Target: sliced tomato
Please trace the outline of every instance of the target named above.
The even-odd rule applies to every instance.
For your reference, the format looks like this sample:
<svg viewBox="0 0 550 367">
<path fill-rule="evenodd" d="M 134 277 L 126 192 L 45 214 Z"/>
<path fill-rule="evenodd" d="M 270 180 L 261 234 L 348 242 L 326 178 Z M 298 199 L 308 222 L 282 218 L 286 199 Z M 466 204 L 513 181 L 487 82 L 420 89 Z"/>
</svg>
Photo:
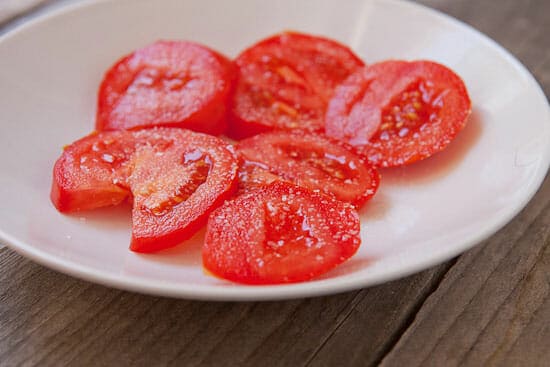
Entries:
<svg viewBox="0 0 550 367">
<path fill-rule="evenodd" d="M 285 182 L 279 181 L 229 201 L 214 211 L 208 221 L 205 242 L 203 249 L 203 266 L 214 275 L 236 282 L 250 284 L 272 284 L 304 281 L 309 280 L 329 271 L 355 254 L 360 244 L 360 224 L 358 215 L 351 205 L 322 194 Z"/>
<path fill-rule="evenodd" d="M 160 41 L 136 51 L 117 62 L 106 74 L 99 89 L 96 123 L 96 130 L 113 130 L 157 126 L 169 126 L 186 128 L 215 135 L 224 132 L 227 126 L 226 117 L 227 100 L 235 75 L 235 69 L 232 63 L 223 56 L 201 45 L 184 41 Z"/>
<path fill-rule="evenodd" d="M 67 148 L 55 165 L 51 197 L 56 208 L 63 212 L 79 211 L 119 204 L 127 198 L 133 198 L 131 249 L 138 252 L 151 252 L 175 245 L 190 237 L 206 223 L 209 213 L 233 193 L 236 184 L 237 161 L 228 144 L 215 137 L 182 129 L 162 128 L 133 131 L 113 131 L 94 134 L 77 141 Z"/>
<path fill-rule="evenodd" d="M 266 165 L 244 160 L 241 160 L 238 171 L 238 189 L 237 194 L 243 194 L 250 191 L 267 185 L 276 181 L 285 181 L 282 177 L 272 173 Z"/>
<path fill-rule="evenodd" d="M 131 194 L 127 180 L 129 173 L 127 162 L 135 150 L 136 141 L 132 133 L 121 131 L 106 133 L 94 133 L 75 142 L 65 148 L 60 158 L 56 161 L 53 172 L 53 180 L 51 192 L 51 199 L 57 209 L 62 212 L 69 212 L 82 211 L 119 204 L 127 199 Z"/>
<path fill-rule="evenodd" d="M 356 70 L 365 64 L 348 48 L 337 42 L 325 38 L 290 32 L 273 36 L 254 45 L 240 54 L 235 61 L 238 67 L 238 74 L 235 92 L 231 101 L 229 135 L 238 139 L 271 130 L 290 130 L 298 128 L 310 131 L 322 131 L 324 127 L 324 117 L 327 104 L 333 93 L 335 87 Z"/>
<path fill-rule="evenodd" d="M 360 70 L 348 78 L 336 91 L 328 106 L 326 118 L 326 134 L 344 141 L 356 147 L 358 152 L 372 163 L 379 166 L 388 167 L 409 164 L 428 157 L 445 148 L 464 126 L 471 111 L 471 102 L 464 84 L 460 77 L 447 67 L 431 61 L 384 61 Z"/>
<path fill-rule="evenodd" d="M 254 166 L 254 172 L 250 174 L 250 169 L 244 171 L 249 174 L 241 174 L 240 185 L 246 187 L 250 182 L 254 188 L 259 183 L 273 181 L 272 177 L 266 176 L 265 171 L 279 176 L 298 185 L 333 195 L 338 199 L 360 206 L 375 194 L 379 184 L 379 175 L 378 171 L 340 143 L 331 139 L 318 135 L 299 132 L 277 132 L 260 134 L 238 142 L 237 150 L 248 166 Z"/>
</svg>

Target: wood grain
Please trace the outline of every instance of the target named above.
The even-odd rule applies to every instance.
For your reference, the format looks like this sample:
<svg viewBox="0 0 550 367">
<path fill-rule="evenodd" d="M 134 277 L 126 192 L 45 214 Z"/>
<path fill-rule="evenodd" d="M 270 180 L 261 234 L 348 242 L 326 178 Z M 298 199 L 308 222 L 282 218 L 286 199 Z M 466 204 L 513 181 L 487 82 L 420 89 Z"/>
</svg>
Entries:
<svg viewBox="0 0 550 367">
<path fill-rule="evenodd" d="M 417 315 L 415 320 L 383 362 L 384 366 L 415 366 L 501 365 L 507 358 L 507 354 L 524 330 L 528 329 L 532 316 L 548 297 L 548 281 L 550 242 L 550 179 L 547 179 L 542 189 L 524 211 L 511 223 L 482 245 L 463 255 L 446 275 L 439 287 L 427 300 Z M 548 353 L 548 344 L 541 341 L 537 344 L 540 352 Z"/>
<path fill-rule="evenodd" d="M 12 365 L 136 365 L 140 366 L 161 365 L 232 365 L 255 366 L 261 365 L 278 366 L 302 365 L 319 357 L 317 353 L 330 343 L 333 351 L 343 355 L 347 353 L 348 343 L 333 344 L 336 339 L 363 346 L 362 350 L 368 350 L 368 363 L 381 358 L 417 310 L 415 300 L 422 300 L 432 291 L 448 268 L 445 264 L 408 278 L 381 286 L 334 296 L 282 302 L 233 303 L 198 302 L 146 296 L 115 290 L 75 279 L 34 264 L 8 249 L 1 249 L 0 255 L 0 361 L 8 361 Z M 342 337 L 341 332 L 354 332 L 355 338 Z M 330 366 L 334 359 L 330 356 L 326 361 Z"/>
<path fill-rule="evenodd" d="M 550 180 L 547 178 L 537 195 L 513 221 L 488 240 L 458 258 L 410 277 L 376 287 L 332 296 L 283 302 L 243 303 L 198 302 L 147 296 L 112 289 L 71 278 L 30 262 L 7 248 L 0 249 L 0 366 L 123 366 L 127 365 L 244 366 L 367 366 L 371 365 L 398 366 L 508 365 L 525 366 L 548 365 L 550 327 Z M 421 2 L 464 20 L 496 40 L 513 53 L 532 71 L 548 96 L 550 89 L 550 1 L 542 0 L 513 1 L 443 0 L 425 0 Z M 0 33 L 32 17 L 32 13 L 0 27 Z M 59 3 L 50 0 L 38 13 Z"/>
</svg>

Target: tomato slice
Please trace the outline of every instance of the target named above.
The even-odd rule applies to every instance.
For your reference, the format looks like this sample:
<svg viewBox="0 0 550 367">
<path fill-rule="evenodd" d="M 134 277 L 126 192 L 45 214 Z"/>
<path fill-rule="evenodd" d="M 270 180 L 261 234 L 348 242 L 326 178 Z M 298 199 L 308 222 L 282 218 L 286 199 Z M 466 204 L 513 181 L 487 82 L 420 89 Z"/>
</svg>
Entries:
<svg viewBox="0 0 550 367">
<path fill-rule="evenodd" d="M 358 215 L 352 206 L 325 195 L 285 182 L 279 181 L 229 201 L 214 211 L 208 221 L 205 242 L 203 249 L 203 266 L 215 275 L 236 282 L 250 284 L 270 284 L 296 282 L 308 280 L 327 272 L 354 255 L 360 244 L 360 224 Z"/>
<path fill-rule="evenodd" d="M 62 212 L 72 212 L 119 204 L 127 198 L 133 197 L 131 249 L 138 252 L 151 252 L 175 245 L 190 237 L 206 223 L 209 213 L 232 194 L 236 185 L 237 161 L 230 147 L 219 138 L 182 129 L 166 128 L 155 128 L 135 131 L 110 131 L 90 135 L 70 145 L 55 164 L 51 198 L 57 209 Z"/>
<path fill-rule="evenodd" d="M 324 117 L 327 104 L 333 93 L 335 87 L 356 70 L 365 64 L 348 48 L 337 42 L 325 38 L 290 32 L 273 36 L 254 45 L 240 54 L 235 61 L 239 69 L 235 92 L 231 101 L 229 134 L 234 138 L 239 139 L 275 129 L 280 130 L 304 129 L 310 131 L 322 131 L 324 127 Z"/>
<path fill-rule="evenodd" d="M 69 212 L 82 211 L 119 204 L 131 196 L 127 180 L 129 173 L 127 162 L 135 150 L 136 142 L 132 133 L 122 131 L 107 133 L 94 133 L 81 139 L 66 147 L 60 158 L 56 161 L 53 172 L 53 180 L 51 192 L 51 199 L 56 208 L 61 212 Z"/>
<path fill-rule="evenodd" d="M 241 160 L 238 171 L 238 189 L 237 194 L 242 194 L 262 187 L 276 181 L 287 181 L 280 176 L 271 172 L 265 164 L 260 164 L 256 162 Z"/>
<path fill-rule="evenodd" d="M 379 166 L 388 167 L 409 164 L 428 157 L 445 148 L 464 126 L 471 111 L 471 102 L 463 81 L 450 69 L 440 64 L 429 61 L 385 61 L 367 67 L 350 76 L 336 91 L 328 106 L 326 118 L 326 134 L 347 142 L 356 147 L 358 152 L 372 163 Z"/>
<path fill-rule="evenodd" d="M 272 177 L 266 175 L 265 171 L 301 186 L 333 195 L 340 200 L 349 202 L 359 207 L 374 195 L 378 187 L 380 178 L 378 171 L 340 143 L 328 138 L 318 135 L 299 132 L 276 131 L 257 135 L 239 142 L 236 149 L 248 166 L 253 166 L 254 170 L 251 174 L 249 168 L 245 170 L 246 174 L 240 174 L 240 185 L 245 187 L 250 184 L 253 188 L 264 182 L 274 181 Z"/>
<path fill-rule="evenodd" d="M 223 56 L 201 45 L 184 41 L 160 41 L 136 51 L 118 61 L 106 74 L 99 89 L 96 123 L 96 130 L 132 129 L 141 127 L 164 126 L 182 127 L 215 135 L 224 132 L 227 126 L 226 117 L 227 100 L 235 74 L 235 69 L 232 63 Z"/>
</svg>

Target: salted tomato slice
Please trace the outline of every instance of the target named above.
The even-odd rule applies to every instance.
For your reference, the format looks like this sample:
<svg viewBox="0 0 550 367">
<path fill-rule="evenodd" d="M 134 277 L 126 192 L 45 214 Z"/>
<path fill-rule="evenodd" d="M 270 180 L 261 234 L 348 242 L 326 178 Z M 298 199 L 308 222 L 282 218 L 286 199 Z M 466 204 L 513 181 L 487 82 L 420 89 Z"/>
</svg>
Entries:
<svg viewBox="0 0 550 367">
<path fill-rule="evenodd" d="M 464 83 L 460 77 L 447 67 L 431 61 L 402 61 L 390 60 L 371 65 L 356 72 L 337 88 L 328 106 L 326 117 L 326 134 L 351 144 L 370 162 L 378 166 L 389 167 L 408 164 L 424 159 L 445 148 L 464 126 L 471 111 L 471 102 Z"/>
<path fill-rule="evenodd" d="M 229 133 L 231 137 L 239 139 L 272 130 L 292 130 L 297 128 L 312 131 L 322 131 L 324 127 L 324 117 L 327 104 L 333 93 L 335 87 L 364 64 L 349 48 L 335 41 L 326 38 L 292 32 L 285 32 L 263 40 L 242 52 L 235 60 L 238 70 L 235 91 L 231 100 Z"/>
<path fill-rule="evenodd" d="M 96 130 L 134 129 L 143 127 L 165 126 L 186 128 L 215 135 L 222 133 L 227 128 L 226 115 L 227 100 L 235 75 L 235 69 L 232 63 L 222 55 L 204 46 L 192 42 L 182 41 L 158 41 L 122 58 L 107 71 L 99 89 L 96 122 Z"/>
<path fill-rule="evenodd" d="M 272 284 L 296 282 L 309 280 L 329 271 L 355 254 L 360 245 L 360 224 L 358 214 L 351 205 L 337 200 L 329 196 L 288 183 L 278 181 L 227 202 L 212 213 L 208 221 L 205 242 L 203 249 L 203 264 L 206 269 L 215 275 L 235 282 L 249 284 Z"/>
<path fill-rule="evenodd" d="M 66 148 L 54 167 L 51 200 L 60 212 L 80 211 L 119 204 L 128 198 L 133 198 L 131 249 L 138 252 L 150 252 L 173 246 L 189 238 L 206 223 L 209 213 L 226 199 L 232 195 L 236 185 L 237 161 L 230 146 L 219 138 L 183 129 L 171 128 L 155 128 L 135 131 L 110 131 L 93 134 L 77 141 Z"/>
<path fill-rule="evenodd" d="M 270 171 L 268 166 L 251 161 L 240 158 L 238 172 L 238 187 L 237 194 L 243 194 L 255 189 L 257 189 L 276 181 L 287 181 L 280 176 Z"/>
<path fill-rule="evenodd" d="M 362 205 L 375 194 L 379 184 L 380 178 L 378 171 L 338 141 L 318 135 L 296 131 L 290 132 L 276 131 L 261 134 L 242 140 L 237 145 L 237 151 L 245 163 L 241 165 L 240 174 L 240 187 L 257 187 L 263 182 L 268 183 L 274 180 L 273 175 L 279 175 L 282 179 L 313 190 L 321 191 L 327 194 L 334 195 L 337 199 L 351 203 L 358 207 Z"/>
</svg>

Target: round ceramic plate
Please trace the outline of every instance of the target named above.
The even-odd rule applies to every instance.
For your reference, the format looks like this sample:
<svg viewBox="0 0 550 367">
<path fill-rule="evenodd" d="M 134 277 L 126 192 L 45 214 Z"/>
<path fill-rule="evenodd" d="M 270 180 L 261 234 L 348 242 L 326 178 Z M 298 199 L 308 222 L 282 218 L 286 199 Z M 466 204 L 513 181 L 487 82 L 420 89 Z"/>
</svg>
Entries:
<svg viewBox="0 0 550 367">
<path fill-rule="evenodd" d="M 334 293 L 384 282 L 421 270 L 450 258 L 480 242 L 508 222 L 530 199 L 544 178 L 550 159 L 550 115 L 547 100 L 531 75 L 510 54 L 486 37 L 458 21 L 418 5 L 397 1 L 334 0 L 310 1 L 283 0 L 267 2 L 251 0 L 141 1 L 123 0 L 81 3 L 35 20 L 0 38 L 0 236 L 3 242 L 35 261 L 63 272 L 98 283 L 139 292 L 187 298 L 221 300 L 277 299 Z M 176 248 L 151 255 L 139 255 L 128 250 L 131 223 L 129 208 L 123 207 L 71 215 L 60 215 L 49 201 L 52 167 L 63 146 L 92 131 L 94 124 L 96 92 L 104 71 L 122 55 L 159 39 L 185 39 L 203 43 L 232 56 L 261 38 L 288 28 L 331 37 L 349 45 L 368 63 L 391 58 L 435 60 L 452 68 L 465 80 L 473 102 L 473 113 L 466 127 L 447 150 L 427 160 L 409 167 L 382 171 L 382 182 L 378 194 L 361 212 L 362 245 L 356 256 L 321 279 L 301 284 L 273 286 L 241 286 L 208 276 L 203 272 L 200 254 L 203 232 Z"/>
</svg>

